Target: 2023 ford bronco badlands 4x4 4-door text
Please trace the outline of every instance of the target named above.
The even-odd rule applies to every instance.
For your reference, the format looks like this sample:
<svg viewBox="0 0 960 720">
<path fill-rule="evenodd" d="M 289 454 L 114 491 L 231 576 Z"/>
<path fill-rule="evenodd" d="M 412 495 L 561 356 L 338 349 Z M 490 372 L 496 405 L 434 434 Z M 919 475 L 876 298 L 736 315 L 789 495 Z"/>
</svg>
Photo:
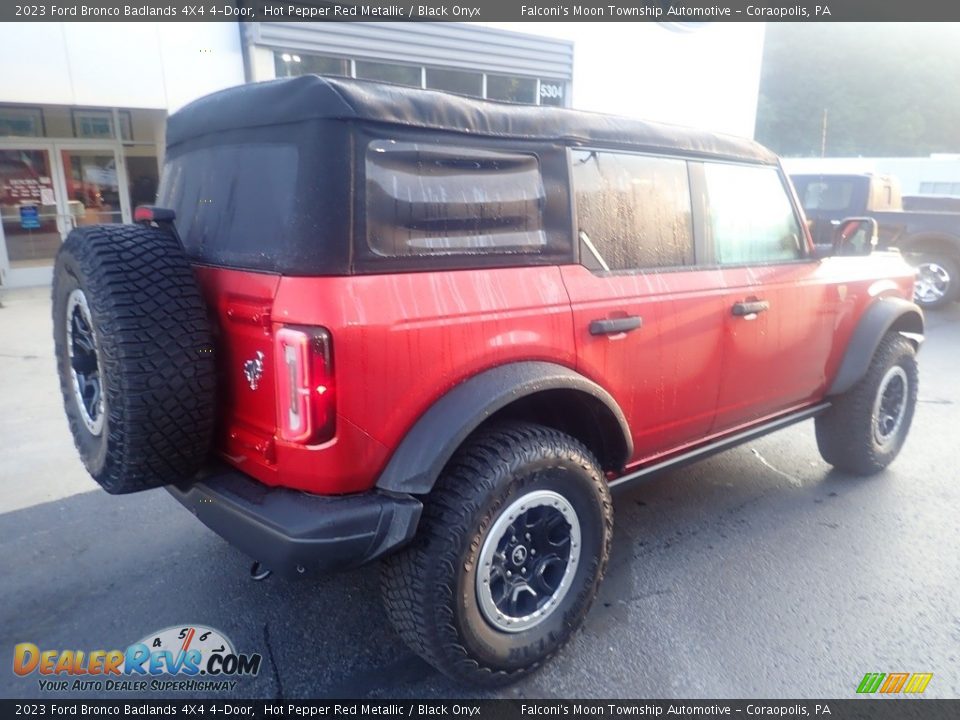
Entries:
<svg viewBox="0 0 960 720">
<path fill-rule="evenodd" d="M 923 332 L 922 314 L 912 302 L 913 272 L 896 253 L 871 253 L 870 225 L 854 219 L 843 225 L 832 257 L 817 257 L 796 198 L 774 155 L 751 141 L 569 110 L 501 104 L 379 84 L 308 76 L 228 89 L 195 102 L 169 118 L 168 145 L 157 206 L 137 209 L 138 224 L 83 227 L 70 234 L 56 260 L 53 312 L 61 388 L 74 438 L 88 471 L 110 493 L 128 493 L 163 485 L 200 520 L 268 569 L 293 575 L 351 567 L 382 557 L 385 606 L 400 635 L 420 655 L 456 679 L 489 684 L 506 682 L 538 668 L 581 626 L 607 565 L 613 522 L 610 488 L 812 417 L 822 457 L 845 473 L 874 474 L 896 458 L 910 426 L 917 395 L 916 351 Z"/>
</svg>

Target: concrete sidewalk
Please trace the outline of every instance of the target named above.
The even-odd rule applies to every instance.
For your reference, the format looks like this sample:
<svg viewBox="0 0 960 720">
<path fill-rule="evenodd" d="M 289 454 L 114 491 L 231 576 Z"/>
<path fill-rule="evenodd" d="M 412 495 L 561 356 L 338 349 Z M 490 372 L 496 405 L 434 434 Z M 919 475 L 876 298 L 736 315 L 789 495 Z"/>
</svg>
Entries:
<svg viewBox="0 0 960 720">
<path fill-rule="evenodd" d="M 97 485 L 87 474 L 74 447 L 62 406 L 53 351 L 52 324 L 50 313 L 50 288 L 35 288 L 0 291 L 0 439 L 0 514 L 96 489 Z"/>
</svg>

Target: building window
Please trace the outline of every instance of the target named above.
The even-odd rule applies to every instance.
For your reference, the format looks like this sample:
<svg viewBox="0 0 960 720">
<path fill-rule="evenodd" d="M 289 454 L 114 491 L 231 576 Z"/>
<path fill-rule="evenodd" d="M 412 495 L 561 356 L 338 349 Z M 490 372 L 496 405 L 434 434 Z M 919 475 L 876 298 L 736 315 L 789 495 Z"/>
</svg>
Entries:
<svg viewBox="0 0 960 720">
<path fill-rule="evenodd" d="M 356 60 L 356 78 L 386 82 L 416 87 L 421 87 L 421 68 L 416 66 Z"/>
<path fill-rule="evenodd" d="M 124 162 L 127 172 L 127 183 L 131 208 L 135 208 L 140 205 L 154 205 L 159 181 L 159 172 L 158 161 L 153 148 L 146 146 L 124 146 Z"/>
<path fill-rule="evenodd" d="M 695 264 L 690 193 L 686 162 L 682 160 L 629 154 L 577 150 L 572 152 L 573 180 L 582 263 L 591 269 L 612 271 L 687 266 Z"/>
<path fill-rule="evenodd" d="M 293 77 L 309 74 L 356 78 L 438 90 L 469 96 L 516 103 L 552 106 L 565 106 L 566 80 L 492 74 L 486 74 L 486 91 L 484 95 L 484 72 L 477 71 L 386 62 L 355 58 L 345 58 L 311 54 L 296 50 L 274 50 L 275 74 L 276 78 Z"/>
<path fill-rule="evenodd" d="M 519 103 L 536 104 L 536 89 L 537 83 L 536 79 L 523 77 L 496 75 L 487 75 L 487 98 L 489 99 Z"/>
<path fill-rule="evenodd" d="M 1 107 L 0 112 L 0 136 L 33 137 L 43 137 L 45 133 L 43 117 L 43 111 L 39 108 L 13 107 Z"/>
<path fill-rule="evenodd" d="M 426 87 L 428 88 L 478 97 L 482 97 L 482 89 L 483 81 L 482 74 L 465 71 L 434 68 L 426 68 Z"/>
<path fill-rule="evenodd" d="M 277 77 L 293 77 L 308 74 L 313 74 L 348 77 L 350 73 L 348 60 L 341 58 L 309 54 L 292 51 L 274 51 L 275 68 Z"/>
<path fill-rule="evenodd" d="M 926 195 L 960 195 L 960 183 L 955 182 L 931 181 L 921 182 L 919 186 L 919 193 Z"/>
<path fill-rule="evenodd" d="M 547 79 L 541 79 L 539 87 L 539 101 L 541 105 L 554 106 L 565 106 L 565 82 L 561 80 Z"/>
<path fill-rule="evenodd" d="M 71 114 L 74 136 L 78 138 L 112 139 L 116 137 L 113 112 L 109 110 L 80 110 L 72 109 Z M 121 135 L 122 139 L 128 141 L 133 140 L 132 131 L 132 119 L 130 111 L 119 111 Z"/>
</svg>

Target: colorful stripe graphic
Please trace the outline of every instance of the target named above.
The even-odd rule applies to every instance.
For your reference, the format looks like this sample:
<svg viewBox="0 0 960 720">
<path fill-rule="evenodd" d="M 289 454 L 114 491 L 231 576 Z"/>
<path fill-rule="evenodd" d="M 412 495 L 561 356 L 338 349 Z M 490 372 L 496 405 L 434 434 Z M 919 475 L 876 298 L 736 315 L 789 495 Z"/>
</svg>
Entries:
<svg viewBox="0 0 960 720">
<path fill-rule="evenodd" d="M 933 673 L 892 673 L 888 674 L 882 673 L 866 673 L 855 692 L 865 694 L 877 693 L 886 694 L 908 693 L 915 694 L 923 693 L 933 677 Z"/>
</svg>

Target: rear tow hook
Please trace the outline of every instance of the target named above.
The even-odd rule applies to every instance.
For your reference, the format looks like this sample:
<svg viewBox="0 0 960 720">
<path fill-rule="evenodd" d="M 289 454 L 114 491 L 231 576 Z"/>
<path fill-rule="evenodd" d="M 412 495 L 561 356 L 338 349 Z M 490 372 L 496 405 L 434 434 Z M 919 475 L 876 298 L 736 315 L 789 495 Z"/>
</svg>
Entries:
<svg viewBox="0 0 960 720">
<path fill-rule="evenodd" d="M 262 581 L 268 578 L 273 572 L 267 568 L 259 561 L 254 561 L 250 569 L 250 576 L 253 581 Z"/>
</svg>

